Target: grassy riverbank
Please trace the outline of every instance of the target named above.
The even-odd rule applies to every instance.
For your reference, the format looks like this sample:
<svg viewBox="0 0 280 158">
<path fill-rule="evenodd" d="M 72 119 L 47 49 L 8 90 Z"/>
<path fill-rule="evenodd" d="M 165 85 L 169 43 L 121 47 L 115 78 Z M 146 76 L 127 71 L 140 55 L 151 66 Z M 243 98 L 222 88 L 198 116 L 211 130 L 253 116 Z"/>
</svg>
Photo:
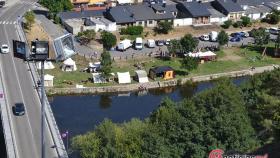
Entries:
<svg viewBox="0 0 280 158">
<path fill-rule="evenodd" d="M 176 74 L 176 78 L 192 77 L 195 76 L 234 71 L 247 69 L 253 66 L 258 67 L 275 64 L 280 64 L 280 58 L 274 58 L 267 56 L 262 57 L 261 55 L 262 49 L 256 49 L 252 46 L 249 46 L 245 48 L 231 47 L 233 48 L 225 48 L 217 53 L 218 57 L 217 61 L 200 64 L 198 68 L 192 71 L 188 72 L 181 67 L 181 58 L 172 58 L 171 60 L 167 60 L 157 59 L 149 57 L 140 59 L 117 61 L 114 62 L 112 72 L 120 72 L 129 71 L 131 76 L 133 76 L 136 69 L 135 64 L 139 65 L 148 72 L 151 67 L 156 66 L 166 65 L 170 66 L 175 69 Z M 89 62 L 94 62 L 94 60 L 88 59 L 77 55 L 72 59 L 76 61 L 77 66 L 78 70 L 74 72 L 62 72 L 60 68 L 62 63 L 55 63 L 55 69 L 51 70 L 47 70 L 46 73 L 50 74 L 55 76 L 54 81 L 54 87 L 73 87 L 77 84 L 81 84 L 87 87 L 91 87 L 96 86 L 96 87 L 103 86 L 115 85 L 118 83 L 114 82 L 105 84 L 94 84 L 89 81 L 91 77 L 91 73 L 82 72 L 79 70 L 86 68 Z M 273 49 L 273 45 L 270 44 L 267 50 L 268 55 Z M 133 83 L 137 83 L 134 80 Z"/>
</svg>

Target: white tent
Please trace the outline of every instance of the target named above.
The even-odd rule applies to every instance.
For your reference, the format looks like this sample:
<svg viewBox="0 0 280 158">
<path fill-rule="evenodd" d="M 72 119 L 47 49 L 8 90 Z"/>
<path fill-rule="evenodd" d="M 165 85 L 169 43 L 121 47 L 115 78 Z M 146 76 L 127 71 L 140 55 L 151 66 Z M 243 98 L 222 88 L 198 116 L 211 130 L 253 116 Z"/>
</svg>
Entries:
<svg viewBox="0 0 280 158">
<path fill-rule="evenodd" d="M 118 80 L 119 84 L 131 83 L 130 73 L 128 72 L 121 72 L 123 73 L 117 72 Z"/>
<path fill-rule="evenodd" d="M 139 83 L 144 83 L 149 82 L 147 75 L 147 72 L 144 70 L 136 70 L 135 73 L 136 73 L 136 77 Z"/>
<path fill-rule="evenodd" d="M 207 52 L 199 52 L 193 53 L 189 53 L 187 54 L 191 57 L 198 57 L 202 58 L 205 57 L 209 57 L 216 56 L 216 54 L 210 51 L 205 51 Z"/>
<path fill-rule="evenodd" d="M 75 61 L 70 58 L 67 59 L 63 62 L 62 71 L 76 71 L 77 69 Z"/>
<path fill-rule="evenodd" d="M 44 76 L 44 85 L 47 87 L 52 87 L 53 86 L 53 82 L 54 76 L 47 74 L 45 75 Z"/>
<path fill-rule="evenodd" d="M 94 83 L 106 83 L 106 79 L 100 74 L 102 73 L 92 73 L 93 84 Z"/>
<path fill-rule="evenodd" d="M 44 64 L 44 69 L 54 69 L 55 68 L 51 61 L 45 61 Z M 37 69 L 41 69 L 41 62 L 36 62 L 36 65 Z"/>
</svg>

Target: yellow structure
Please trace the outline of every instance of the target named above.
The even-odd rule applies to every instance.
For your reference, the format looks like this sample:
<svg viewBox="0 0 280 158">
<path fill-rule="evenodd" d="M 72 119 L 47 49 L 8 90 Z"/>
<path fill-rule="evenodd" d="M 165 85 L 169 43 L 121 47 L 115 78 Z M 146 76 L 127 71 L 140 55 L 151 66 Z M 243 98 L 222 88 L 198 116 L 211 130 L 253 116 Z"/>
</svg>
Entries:
<svg viewBox="0 0 280 158">
<path fill-rule="evenodd" d="M 174 74 L 172 73 L 175 71 L 166 71 L 164 74 L 163 78 L 164 80 L 173 79 L 174 78 Z"/>
</svg>

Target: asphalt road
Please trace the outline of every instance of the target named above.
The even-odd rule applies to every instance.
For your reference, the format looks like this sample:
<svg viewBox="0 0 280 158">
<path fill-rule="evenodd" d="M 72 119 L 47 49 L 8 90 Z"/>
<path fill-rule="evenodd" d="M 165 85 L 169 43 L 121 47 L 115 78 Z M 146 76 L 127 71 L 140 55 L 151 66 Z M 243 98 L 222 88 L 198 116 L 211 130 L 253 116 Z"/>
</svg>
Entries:
<svg viewBox="0 0 280 158">
<path fill-rule="evenodd" d="M 31 76 L 26 63 L 21 59 L 15 58 L 12 53 L 7 54 L 0 54 L 0 63 L 2 74 L 1 74 L 5 87 L 5 95 L 7 98 L 7 102 L 9 105 L 9 109 L 11 118 L 12 126 L 14 132 L 13 135 L 14 135 L 17 153 L 16 154 L 18 158 L 37 158 L 41 157 L 41 132 L 40 128 L 41 122 L 40 115 L 41 107 L 39 98 L 34 88 Z M 18 16 L 23 14 L 27 10 L 31 7 L 32 2 L 24 1 L 19 2 L 21 3 L 16 3 L 3 11 L 0 15 L 0 44 L 4 43 L 9 45 L 12 52 L 12 41 L 14 39 L 19 40 L 18 34 L 17 34 L 15 22 Z M 51 158 L 58 157 L 54 149 L 50 147 L 54 144 L 52 141 L 49 130 L 46 130 L 46 158 Z M 24 103 L 26 110 L 26 114 L 23 116 L 15 116 L 12 111 L 12 106 L 16 103 Z"/>
</svg>

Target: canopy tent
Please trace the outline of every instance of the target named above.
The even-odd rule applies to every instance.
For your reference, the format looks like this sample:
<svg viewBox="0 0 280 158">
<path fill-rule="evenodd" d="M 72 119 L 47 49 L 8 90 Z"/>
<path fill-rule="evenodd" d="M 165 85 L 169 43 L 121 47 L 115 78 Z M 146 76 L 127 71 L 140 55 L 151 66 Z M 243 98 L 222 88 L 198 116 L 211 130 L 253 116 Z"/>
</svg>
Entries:
<svg viewBox="0 0 280 158">
<path fill-rule="evenodd" d="M 62 71 L 76 71 L 77 69 L 75 61 L 70 58 L 67 59 L 63 62 Z"/>
<path fill-rule="evenodd" d="M 47 87 L 52 87 L 53 86 L 53 82 L 54 76 L 47 74 L 45 75 L 44 76 L 44 85 Z"/>
<path fill-rule="evenodd" d="M 101 66 L 101 62 L 93 62 L 95 63 L 90 62 L 88 66 L 88 71 L 91 72 L 96 72 L 100 70 Z"/>
<path fill-rule="evenodd" d="M 204 60 L 214 60 L 216 58 L 216 54 L 211 51 L 208 51 L 204 52 L 199 52 L 193 53 L 189 53 L 187 54 L 191 57 L 197 57 Z"/>
<path fill-rule="evenodd" d="M 54 69 L 55 67 L 52 63 L 51 61 L 45 61 L 44 64 L 44 69 Z M 37 69 L 41 69 L 41 62 L 36 62 L 36 65 Z"/>
<path fill-rule="evenodd" d="M 128 72 L 124 72 L 120 73 L 122 72 L 117 72 L 117 75 L 119 84 L 131 83 L 130 73 Z"/>
<path fill-rule="evenodd" d="M 144 70 L 137 70 L 135 71 L 136 75 L 136 79 L 137 79 L 139 83 L 144 83 L 149 82 L 147 75 L 147 72 Z"/>
<path fill-rule="evenodd" d="M 101 73 L 92 73 L 93 84 L 94 83 L 106 83 L 106 79 L 103 77 Z"/>
</svg>

